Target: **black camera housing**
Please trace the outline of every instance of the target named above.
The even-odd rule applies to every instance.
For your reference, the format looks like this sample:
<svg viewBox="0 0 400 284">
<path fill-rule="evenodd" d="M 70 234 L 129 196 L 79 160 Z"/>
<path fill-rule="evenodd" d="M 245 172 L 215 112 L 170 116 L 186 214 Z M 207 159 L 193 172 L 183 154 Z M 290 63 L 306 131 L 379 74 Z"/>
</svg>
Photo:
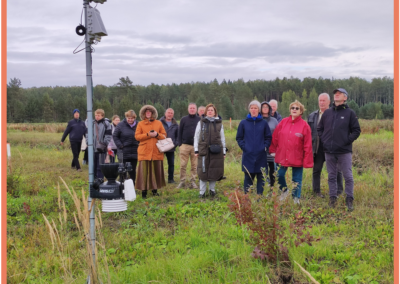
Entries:
<svg viewBox="0 0 400 284">
<path fill-rule="evenodd" d="M 109 200 L 120 199 L 124 199 L 123 186 L 123 177 L 126 171 L 126 170 L 123 164 L 115 163 L 111 163 L 109 164 L 101 164 L 100 168 L 102 172 L 107 179 L 106 183 L 100 178 L 95 179 L 93 185 L 90 189 L 90 197 L 93 198 Z M 115 180 L 120 173 L 121 182 Z"/>
</svg>

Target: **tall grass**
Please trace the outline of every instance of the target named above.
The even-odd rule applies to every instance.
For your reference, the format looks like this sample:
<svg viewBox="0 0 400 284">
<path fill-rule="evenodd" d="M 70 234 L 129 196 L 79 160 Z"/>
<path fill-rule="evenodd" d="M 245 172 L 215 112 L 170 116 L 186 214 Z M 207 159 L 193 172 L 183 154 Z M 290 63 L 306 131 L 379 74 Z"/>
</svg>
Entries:
<svg viewBox="0 0 400 284">
<path fill-rule="evenodd" d="M 7 123 L 7 131 L 12 130 L 17 130 L 25 132 L 30 132 L 35 131 L 39 132 L 52 133 L 62 133 L 66 130 L 67 123 L 42 123 L 38 124 L 30 123 Z"/>
</svg>

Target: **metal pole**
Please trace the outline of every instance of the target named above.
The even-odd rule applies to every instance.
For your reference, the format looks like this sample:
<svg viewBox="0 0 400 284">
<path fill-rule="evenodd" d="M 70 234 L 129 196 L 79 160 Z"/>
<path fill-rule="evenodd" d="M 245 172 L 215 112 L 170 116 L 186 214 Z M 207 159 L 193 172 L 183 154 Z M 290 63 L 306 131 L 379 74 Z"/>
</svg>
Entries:
<svg viewBox="0 0 400 284">
<path fill-rule="evenodd" d="M 86 70 L 86 81 L 87 103 L 87 116 L 88 138 L 88 153 L 89 175 L 89 193 L 91 189 L 92 189 L 94 180 L 94 156 L 93 149 L 93 123 L 92 100 L 93 96 L 92 79 L 92 67 L 91 48 L 89 40 L 88 31 L 86 30 L 85 40 Z M 92 208 L 90 215 L 90 237 L 92 246 L 92 252 L 93 266 L 95 269 L 95 204 L 91 207 L 92 203 L 92 199 L 89 194 L 88 203 L 88 209 Z M 85 19 L 85 27 L 88 28 L 87 8 L 89 4 L 89 0 L 83 0 Z M 90 275 L 88 278 L 88 283 L 90 283 Z"/>
</svg>

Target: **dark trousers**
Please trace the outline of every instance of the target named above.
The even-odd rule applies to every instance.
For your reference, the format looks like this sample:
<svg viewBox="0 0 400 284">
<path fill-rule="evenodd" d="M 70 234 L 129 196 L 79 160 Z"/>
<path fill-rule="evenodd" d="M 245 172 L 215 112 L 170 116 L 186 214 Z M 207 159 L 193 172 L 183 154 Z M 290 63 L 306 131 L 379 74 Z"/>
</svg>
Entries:
<svg viewBox="0 0 400 284">
<path fill-rule="evenodd" d="M 174 152 L 166 152 L 165 154 L 167 158 L 168 166 L 168 181 L 173 181 L 174 179 Z"/>
<path fill-rule="evenodd" d="M 265 181 L 262 173 L 250 173 L 250 176 L 246 171 L 244 181 L 244 192 L 247 193 L 250 186 L 252 186 L 254 180 L 256 176 L 257 178 L 257 194 L 261 195 L 263 194 Z"/>
<path fill-rule="evenodd" d="M 325 153 L 326 164 L 328 172 L 328 176 L 329 194 L 331 196 L 337 196 L 338 192 L 337 179 L 337 173 L 339 168 L 342 171 L 345 182 L 345 192 L 347 196 L 353 198 L 353 193 L 354 183 L 352 171 L 352 153 L 338 154 L 333 154 Z"/>
<path fill-rule="evenodd" d="M 323 152 L 323 148 L 321 145 L 318 150 L 317 154 L 314 155 L 313 177 L 312 185 L 313 187 L 313 192 L 315 193 L 319 193 L 321 192 L 320 183 L 321 178 L 321 174 L 325 160 L 325 153 Z M 337 194 L 342 194 L 343 192 L 343 175 L 340 169 L 337 172 Z"/>
<path fill-rule="evenodd" d="M 84 149 L 84 155 L 83 160 L 87 162 L 85 163 L 88 164 L 88 149 L 87 147 L 85 151 Z"/>
<path fill-rule="evenodd" d="M 126 172 L 128 173 L 130 178 L 132 179 L 134 184 L 135 184 L 136 178 L 136 169 L 138 160 L 136 159 L 123 159 L 123 163 L 126 164 L 128 162 L 130 162 L 132 166 L 132 171 Z"/>
<path fill-rule="evenodd" d="M 114 157 L 109 157 L 112 158 L 112 162 L 114 163 L 118 161 L 116 160 L 120 161 L 116 158 L 118 158 L 117 155 L 118 149 L 112 149 L 112 150 L 114 153 Z"/>
<path fill-rule="evenodd" d="M 72 142 L 70 141 L 71 148 L 73 156 L 72 163 L 71 162 L 71 167 L 76 167 L 77 170 L 81 168 L 80 165 L 79 160 L 79 156 L 81 149 L 81 142 Z"/>
<path fill-rule="evenodd" d="M 94 155 L 94 174 L 95 178 L 104 178 L 103 172 L 102 174 L 100 167 L 100 164 L 103 164 L 105 160 L 106 154 L 107 153 L 103 153 L 95 152 Z"/>
<path fill-rule="evenodd" d="M 271 187 L 274 186 L 275 180 L 275 163 L 273 162 L 268 162 L 268 172 L 270 181 L 270 185 Z"/>
</svg>

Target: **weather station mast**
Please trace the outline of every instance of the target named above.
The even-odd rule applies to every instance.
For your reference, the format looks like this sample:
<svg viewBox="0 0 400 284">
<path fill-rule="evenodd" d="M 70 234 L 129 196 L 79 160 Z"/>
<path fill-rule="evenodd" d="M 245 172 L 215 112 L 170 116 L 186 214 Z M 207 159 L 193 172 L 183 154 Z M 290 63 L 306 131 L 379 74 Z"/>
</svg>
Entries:
<svg viewBox="0 0 400 284">
<path fill-rule="evenodd" d="M 89 190 L 90 194 L 88 198 L 88 206 L 90 213 L 89 219 L 90 225 L 90 236 L 85 236 L 90 238 L 91 250 L 91 262 L 90 273 L 85 283 L 97 283 L 99 282 L 96 276 L 96 253 L 95 245 L 96 241 L 95 222 L 95 206 L 94 201 L 91 196 L 94 190 L 93 186 L 94 180 L 94 162 L 93 135 L 93 91 L 92 68 L 92 55 L 93 49 L 92 45 L 95 45 L 101 41 L 101 37 L 108 35 L 100 15 L 100 13 L 96 8 L 97 4 L 103 4 L 107 0 L 83 0 L 83 10 L 85 22 L 84 27 L 82 24 L 82 14 L 81 17 L 81 23 L 76 28 L 76 33 L 81 36 L 85 36 L 84 40 L 85 46 L 83 49 L 72 52 L 75 54 L 85 49 L 86 71 L 86 83 L 87 105 L 87 117 L 88 139 L 88 155 L 89 177 Z M 90 7 L 90 2 L 96 3 L 95 7 Z"/>
</svg>

